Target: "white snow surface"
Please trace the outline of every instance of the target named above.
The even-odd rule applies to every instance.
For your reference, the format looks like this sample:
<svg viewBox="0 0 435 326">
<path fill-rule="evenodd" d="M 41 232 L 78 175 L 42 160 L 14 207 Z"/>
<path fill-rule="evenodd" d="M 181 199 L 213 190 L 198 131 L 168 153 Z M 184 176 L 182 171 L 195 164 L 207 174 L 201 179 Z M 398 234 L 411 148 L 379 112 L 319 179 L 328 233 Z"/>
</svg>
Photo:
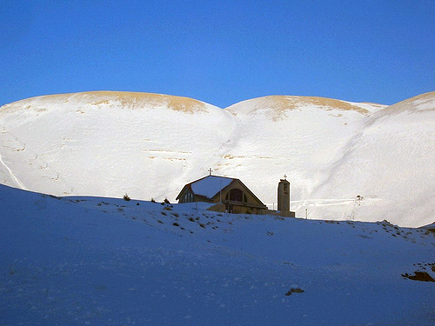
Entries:
<svg viewBox="0 0 435 326">
<path fill-rule="evenodd" d="M 416 281 L 403 277 L 421 271 L 435 277 L 435 235 L 425 230 L 401 228 L 385 222 L 377 223 L 318 221 L 291 218 L 285 219 L 268 216 L 223 214 L 205 210 L 207 205 L 186 204 L 170 205 L 142 201 L 92 197 L 57 197 L 29 192 L 0 185 L 0 325 L 9 325 L 344 325 L 435 325 L 435 283 Z"/>
<path fill-rule="evenodd" d="M 228 186 L 234 179 L 232 178 L 221 177 L 217 176 L 210 175 L 206 177 L 196 181 L 191 184 L 191 188 L 194 194 L 201 195 L 206 197 L 211 198 L 217 194 L 221 190 Z"/>
<path fill-rule="evenodd" d="M 435 219 L 435 200 L 433 192 L 435 185 L 435 92 L 424 94 L 390 106 L 366 103 L 354 103 L 318 97 L 270 96 L 247 100 L 223 109 L 192 99 L 157 94 L 116 92 L 89 92 L 31 98 L 0 107 L 0 183 L 23 189 L 56 195 L 67 195 L 121 197 L 126 193 L 132 198 L 147 200 L 152 199 L 173 201 L 184 185 L 207 175 L 210 167 L 216 175 L 238 178 L 271 208 L 276 205 L 276 191 L 279 180 L 285 173 L 291 184 L 291 205 L 297 216 L 313 219 L 374 221 L 386 220 L 402 226 L 416 227 L 432 223 Z"/>
</svg>

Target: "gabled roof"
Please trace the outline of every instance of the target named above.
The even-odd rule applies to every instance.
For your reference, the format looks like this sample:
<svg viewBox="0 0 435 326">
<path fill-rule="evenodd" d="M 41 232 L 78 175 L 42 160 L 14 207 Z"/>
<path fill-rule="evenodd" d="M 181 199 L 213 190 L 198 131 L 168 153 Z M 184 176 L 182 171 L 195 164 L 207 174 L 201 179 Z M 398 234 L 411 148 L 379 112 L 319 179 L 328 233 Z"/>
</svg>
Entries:
<svg viewBox="0 0 435 326">
<path fill-rule="evenodd" d="M 245 185 L 239 179 L 235 178 L 224 177 L 218 176 L 209 175 L 185 185 L 178 195 L 176 199 L 178 200 L 183 192 L 187 189 L 191 191 L 195 195 L 202 196 L 211 200 L 213 198 L 219 195 L 219 192 L 222 191 L 229 186 L 234 182 L 239 182 L 250 194 L 258 203 L 258 205 L 266 207 L 258 197 Z"/>
<path fill-rule="evenodd" d="M 212 198 L 225 188 L 232 182 L 239 179 L 224 177 L 210 175 L 205 177 L 204 177 L 195 181 L 185 185 L 185 186 L 177 197 L 176 199 L 178 199 L 180 195 L 186 187 L 190 189 L 193 194 L 203 196 L 207 198 Z"/>
<path fill-rule="evenodd" d="M 229 185 L 232 181 L 237 180 L 233 178 L 221 177 L 217 176 L 209 175 L 190 184 L 192 192 L 195 194 L 204 196 L 208 198 L 212 198 L 213 197 L 222 190 Z"/>
</svg>

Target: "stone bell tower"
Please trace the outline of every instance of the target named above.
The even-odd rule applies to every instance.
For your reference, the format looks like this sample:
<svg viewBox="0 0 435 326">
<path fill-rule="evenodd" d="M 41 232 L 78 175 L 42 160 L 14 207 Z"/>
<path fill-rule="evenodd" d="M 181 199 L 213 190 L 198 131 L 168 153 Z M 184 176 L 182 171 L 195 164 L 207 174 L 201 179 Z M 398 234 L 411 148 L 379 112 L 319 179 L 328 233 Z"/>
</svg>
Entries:
<svg viewBox="0 0 435 326">
<path fill-rule="evenodd" d="M 278 185 L 278 199 L 277 197 L 278 203 L 278 210 L 283 212 L 286 211 L 290 211 L 290 184 L 291 183 L 286 180 L 287 175 L 284 175 L 284 179 L 280 179 L 280 181 Z"/>
</svg>

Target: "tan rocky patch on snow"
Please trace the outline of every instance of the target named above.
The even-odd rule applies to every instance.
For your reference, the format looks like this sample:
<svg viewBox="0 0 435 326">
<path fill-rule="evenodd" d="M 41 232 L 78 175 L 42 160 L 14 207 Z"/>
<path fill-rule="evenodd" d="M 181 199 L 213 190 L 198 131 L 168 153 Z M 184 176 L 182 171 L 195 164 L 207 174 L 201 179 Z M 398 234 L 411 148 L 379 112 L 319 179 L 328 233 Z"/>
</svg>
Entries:
<svg viewBox="0 0 435 326">
<path fill-rule="evenodd" d="M 312 105 L 317 106 L 326 110 L 351 110 L 356 111 L 363 114 L 369 114 L 369 111 L 365 109 L 344 101 L 326 98 L 318 97 L 292 96 L 266 96 L 262 104 L 269 104 L 272 108 L 280 110 L 291 110 L 300 108 L 304 107 L 308 105 Z"/>
<path fill-rule="evenodd" d="M 160 107 L 167 108 L 187 113 L 206 112 L 206 104 L 200 101 L 185 97 L 167 95 L 150 93 L 132 92 L 104 91 L 95 91 L 89 92 L 49 95 L 26 99 L 2 106 L 2 112 L 12 111 L 18 108 L 28 110 L 40 111 L 45 110 L 52 104 L 65 104 L 73 102 L 80 104 L 88 104 L 96 106 L 110 105 L 113 102 L 119 103 L 122 108 L 133 109 L 137 109 L 145 107 L 156 108 Z"/>
<path fill-rule="evenodd" d="M 202 112 L 206 111 L 204 103 L 190 98 L 184 97 L 150 93 L 130 92 L 97 91 L 99 92 L 91 92 L 83 93 L 84 95 L 89 96 L 96 97 L 92 104 L 94 105 L 107 104 L 111 101 L 115 101 L 120 102 L 122 107 L 132 109 L 148 106 L 155 107 L 167 107 L 174 110 L 187 113 Z"/>
<path fill-rule="evenodd" d="M 327 111 L 337 110 L 346 111 L 354 111 L 367 116 L 371 115 L 370 111 L 364 108 L 349 102 L 327 98 L 319 97 L 295 96 L 285 96 L 275 95 L 273 96 L 267 96 L 245 101 L 245 106 L 249 103 L 252 108 L 251 113 L 262 111 L 266 111 L 266 115 L 275 121 L 280 120 L 285 117 L 285 113 L 290 110 L 304 109 L 309 106 L 314 106 Z M 237 106 L 240 104 L 236 104 L 228 109 L 232 114 L 237 115 Z"/>
<path fill-rule="evenodd" d="M 392 114 L 396 114 L 408 111 L 416 112 L 420 112 L 425 113 L 423 112 L 435 111 L 435 91 L 416 96 L 397 103 L 390 106 L 381 111 L 380 116 L 385 115 Z"/>
</svg>

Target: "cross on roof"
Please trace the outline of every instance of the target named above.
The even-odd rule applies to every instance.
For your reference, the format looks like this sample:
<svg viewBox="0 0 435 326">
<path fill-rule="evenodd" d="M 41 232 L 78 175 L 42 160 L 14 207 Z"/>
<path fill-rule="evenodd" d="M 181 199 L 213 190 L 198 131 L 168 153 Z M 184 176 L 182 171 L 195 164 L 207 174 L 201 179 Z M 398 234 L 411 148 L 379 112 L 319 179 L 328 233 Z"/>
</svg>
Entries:
<svg viewBox="0 0 435 326">
<path fill-rule="evenodd" d="M 210 174 L 209 175 L 211 176 L 213 170 L 211 168 L 208 170 Z"/>
<path fill-rule="evenodd" d="M 285 175 L 284 173 L 284 179 L 288 178 L 287 177 L 286 173 Z"/>
</svg>

